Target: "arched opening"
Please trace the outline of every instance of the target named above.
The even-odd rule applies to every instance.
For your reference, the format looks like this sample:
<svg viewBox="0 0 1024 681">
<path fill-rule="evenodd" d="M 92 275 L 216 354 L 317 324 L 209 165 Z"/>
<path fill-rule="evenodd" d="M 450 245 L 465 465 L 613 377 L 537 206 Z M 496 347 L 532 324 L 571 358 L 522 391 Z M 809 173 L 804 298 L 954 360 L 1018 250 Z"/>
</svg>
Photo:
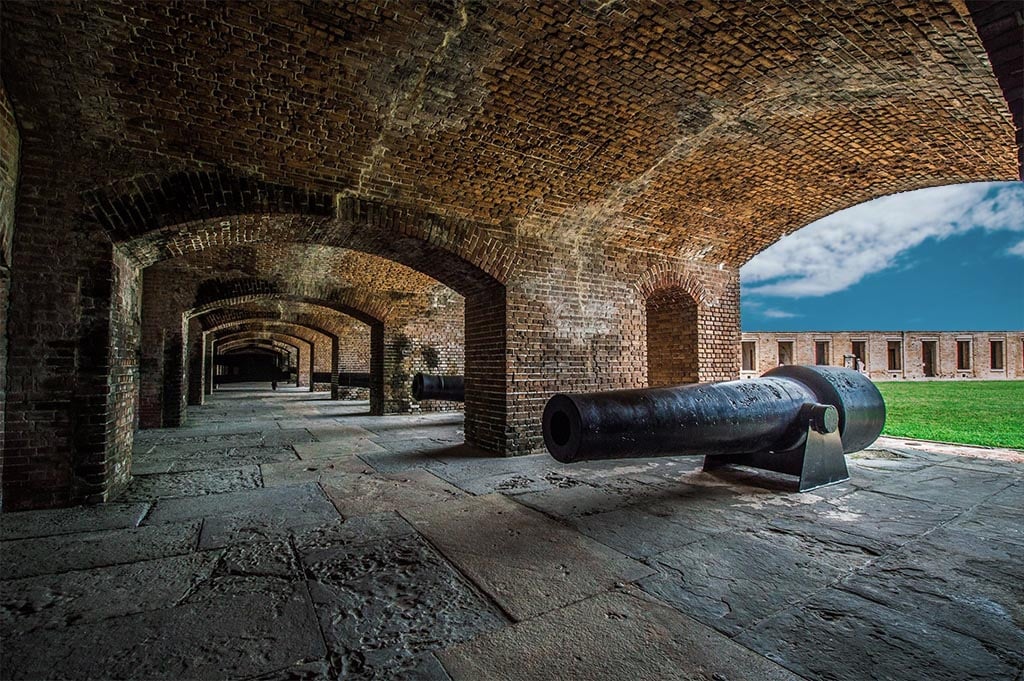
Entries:
<svg viewBox="0 0 1024 681">
<path fill-rule="evenodd" d="M 185 194 L 168 204 L 163 191 L 138 191 L 140 184 L 114 184 L 89 196 L 94 217 L 133 261 L 146 268 L 171 260 L 199 257 L 218 249 L 264 249 L 269 254 L 304 248 L 309 255 L 296 273 L 285 273 L 259 292 L 315 293 L 327 304 L 339 294 L 384 298 L 386 304 L 369 310 L 377 319 L 391 311 L 384 323 L 380 338 L 371 338 L 372 371 L 383 370 L 382 399 L 372 399 L 375 413 L 451 409 L 451 403 L 414 403 L 409 387 L 417 370 L 466 376 L 465 433 L 467 442 L 500 454 L 505 448 L 508 388 L 505 355 L 505 282 L 515 261 L 506 245 L 491 239 L 482 239 L 477 225 L 416 210 L 401 209 L 371 201 L 298 191 L 222 173 L 181 173 L 166 180 Z M 413 325 L 399 317 L 410 298 L 407 290 L 379 288 L 380 278 L 358 290 L 332 285 L 338 278 L 329 275 L 331 259 L 347 251 L 349 260 L 370 258 L 431 281 L 434 289 L 415 291 L 432 304 Z M 443 338 L 450 321 L 438 311 L 456 297 L 460 315 L 457 338 Z M 271 257 L 256 257 L 244 274 L 252 281 L 274 265 Z M 147 207 L 144 217 L 109 209 L 126 202 Z M 216 195 L 194 190 L 206 184 L 239 189 Z M 234 262 L 222 269 L 232 270 L 229 286 L 244 286 Z M 194 300 L 194 308 L 203 305 L 210 288 Z M 380 270 L 383 264 L 356 269 L 352 271 Z M 190 402 L 203 392 L 189 388 Z"/>
<path fill-rule="evenodd" d="M 655 290 L 646 300 L 647 348 L 647 364 L 648 386 L 653 387 L 669 386 L 699 381 L 698 338 L 698 302 L 680 286 Z"/>
</svg>

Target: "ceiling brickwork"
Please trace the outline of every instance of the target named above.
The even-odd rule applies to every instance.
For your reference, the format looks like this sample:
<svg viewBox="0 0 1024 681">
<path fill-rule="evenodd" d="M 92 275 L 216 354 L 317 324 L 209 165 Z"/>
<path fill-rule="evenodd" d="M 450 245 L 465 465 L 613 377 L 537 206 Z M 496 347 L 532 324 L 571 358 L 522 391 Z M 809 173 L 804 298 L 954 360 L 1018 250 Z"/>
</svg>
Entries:
<svg viewBox="0 0 1024 681">
<path fill-rule="evenodd" d="M 141 176 L 172 197 L 189 172 L 223 173 L 248 179 L 245 188 L 270 215 L 300 208 L 313 220 L 327 220 L 338 197 L 353 197 L 423 211 L 505 233 L 510 245 L 520 236 L 553 240 L 595 238 L 610 246 L 739 265 L 782 236 L 824 215 L 882 194 L 953 182 L 1018 178 L 1012 118 L 967 8 L 959 1 L 892 0 L 715 2 L 709 0 L 580 2 L 359 2 L 145 3 L 103 0 L 55 3 L 10 0 L 4 4 L 4 76 L 22 126 L 24 146 L 34 153 L 61 154 L 70 189 L 86 195 Z M 140 236 L 122 219 L 125 238 Z M 148 220 L 147 229 L 172 224 Z"/>
</svg>

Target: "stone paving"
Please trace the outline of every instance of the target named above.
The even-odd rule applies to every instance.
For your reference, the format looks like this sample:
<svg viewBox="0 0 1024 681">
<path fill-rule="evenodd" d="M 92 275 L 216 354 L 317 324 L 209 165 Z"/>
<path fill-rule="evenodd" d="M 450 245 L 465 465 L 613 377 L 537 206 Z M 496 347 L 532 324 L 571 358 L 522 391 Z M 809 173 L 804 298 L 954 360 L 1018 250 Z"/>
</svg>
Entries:
<svg viewBox="0 0 1024 681">
<path fill-rule="evenodd" d="M 459 413 L 369 417 L 366 403 L 328 401 L 325 395 L 246 388 L 219 392 L 180 429 L 140 431 L 136 440 L 133 482 L 118 500 L 98 507 L 0 515 L 0 676 L 5 679 L 611 679 L 1003 679 L 1024 680 L 1024 463 L 963 456 L 972 452 L 887 440 L 850 458 L 852 481 L 801 495 L 780 477 L 739 470 L 703 474 L 698 458 L 669 458 L 562 465 L 546 455 L 492 459 L 464 444 Z"/>
</svg>

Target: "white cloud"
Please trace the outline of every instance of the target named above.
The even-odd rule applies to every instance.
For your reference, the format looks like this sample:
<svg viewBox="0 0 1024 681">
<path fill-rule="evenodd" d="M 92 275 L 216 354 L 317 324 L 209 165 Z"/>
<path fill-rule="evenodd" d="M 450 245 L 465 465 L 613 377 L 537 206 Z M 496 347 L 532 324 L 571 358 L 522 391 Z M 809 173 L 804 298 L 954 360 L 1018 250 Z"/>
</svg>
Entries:
<svg viewBox="0 0 1024 681">
<path fill-rule="evenodd" d="M 770 308 L 763 311 L 761 314 L 766 317 L 771 318 L 783 319 L 801 316 L 797 314 L 774 308 Z"/>
<path fill-rule="evenodd" d="M 1024 257 L 1024 240 L 1007 249 L 1007 253 L 1012 255 L 1016 255 Z"/>
<path fill-rule="evenodd" d="M 898 255 L 931 238 L 940 239 L 973 230 L 1024 232 L 1024 183 L 975 183 L 925 189 L 881 198 L 832 214 L 780 240 L 747 263 L 740 271 L 746 293 L 791 297 L 820 296 L 846 289 L 870 274 L 894 266 Z M 1024 256 L 1023 241 L 1010 249 L 1011 253 Z"/>
</svg>

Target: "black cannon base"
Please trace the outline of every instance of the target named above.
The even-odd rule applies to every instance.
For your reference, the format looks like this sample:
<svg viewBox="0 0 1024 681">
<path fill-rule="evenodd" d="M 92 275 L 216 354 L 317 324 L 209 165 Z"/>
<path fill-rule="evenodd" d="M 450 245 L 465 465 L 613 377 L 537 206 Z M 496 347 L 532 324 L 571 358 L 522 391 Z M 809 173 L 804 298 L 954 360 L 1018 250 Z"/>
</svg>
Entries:
<svg viewBox="0 0 1024 681">
<path fill-rule="evenodd" d="M 739 465 L 791 475 L 799 476 L 798 491 L 803 492 L 848 480 L 849 476 L 843 449 L 843 445 L 838 432 L 820 433 L 808 426 L 806 439 L 801 446 L 787 451 L 775 452 L 766 451 L 748 454 L 705 456 L 703 470 L 708 471 L 718 469 L 728 465 Z"/>
</svg>

